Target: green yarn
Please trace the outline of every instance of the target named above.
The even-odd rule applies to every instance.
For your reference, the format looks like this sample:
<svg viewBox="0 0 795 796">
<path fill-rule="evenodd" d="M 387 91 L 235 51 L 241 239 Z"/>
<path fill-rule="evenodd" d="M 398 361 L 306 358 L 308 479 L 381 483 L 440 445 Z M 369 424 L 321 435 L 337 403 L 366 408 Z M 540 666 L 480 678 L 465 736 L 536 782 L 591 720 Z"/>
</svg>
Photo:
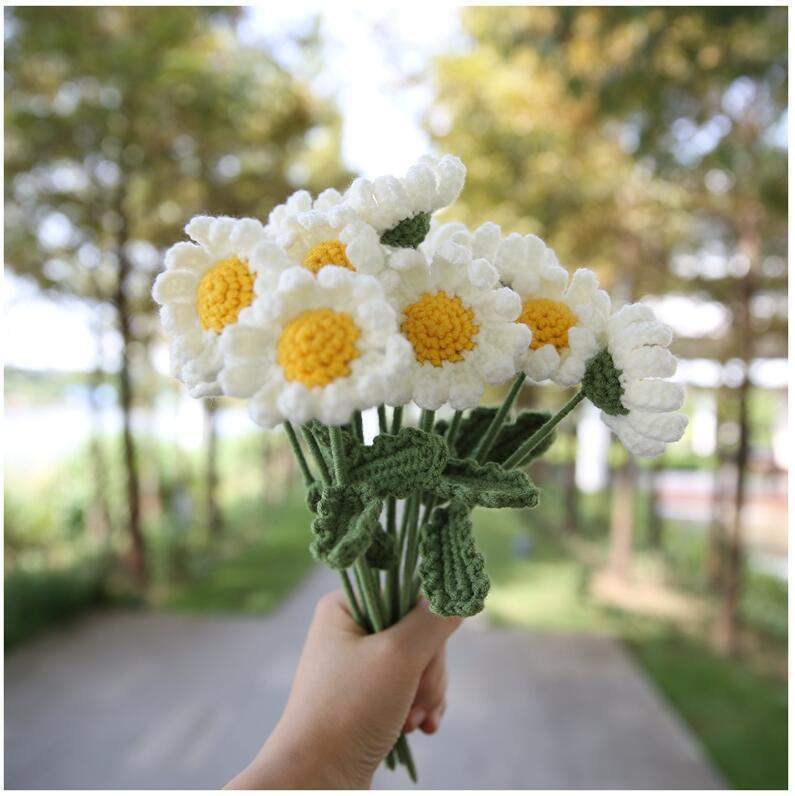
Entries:
<svg viewBox="0 0 795 796">
<path fill-rule="evenodd" d="M 472 459 L 456 459 L 450 458 L 433 492 L 441 500 L 451 500 L 470 506 L 477 505 L 490 508 L 533 508 L 538 504 L 539 492 L 525 474 L 517 470 L 506 470 L 499 464 L 492 462 L 480 466 Z"/>
<path fill-rule="evenodd" d="M 371 544 L 367 550 L 365 558 L 367 562 L 370 566 L 378 569 L 387 570 L 395 564 L 397 557 L 396 545 L 394 537 L 386 533 L 379 522 L 374 531 Z"/>
<path fill-rule="evenodd" d="M 313 513 L 317 514 L 317 507 L 322 495 L 323 485 L 319 481 L 315 481 L 308 485 L 305 497 L 307 508 Z"/>
<path fill-rule="evenodd" d="M 402 220 L 396 225 L 382 233 L 380 240 L 383 244 L 395 247 L 416 249 L 425 239 L 430 229 L 431 214 L 427 212 L 419 212 L 413 216 Z"/>
<path fill-rule="evenodd" d="M 550 414 L 546 412 L 522 411 L 512 422 L 504 424 L 491 448 L 487 459 L 501 464 L 511 456 L 518 447 L 549 419 Z M 494 407 L 487 408 L 479 407 L 469 412 L 461 421 L 453 445 L 453 455 L 459 458 L 466 458 L 474 448 L 490 425 L 498 410 Z M 533 452 L 532 459 L 543 454 L 555 440 L 554 432 Z M 435 424 L 435 433 L 444 436 L 449 428 L 447 421 L 441 420 Z"/>
<path fill-rule="evenodd" d="M 431 488 L 437 481 L 445 465 L 448 455 L 446 443 L 441 437 L 410 427 L 400 429 L 396 435 L 382 434 L 375 438 L 372 445 L 366 446 L 359 442 L 352 433 L 341 431 L 348 481 L 361 490 L 368 490 L 380 497 L 406 498 L 417 489 Z M 314 421 L 311 427 L 325 460 L 332 466 L 331 442 L 328 428 Z"/>
<path fill-rule="evenodd" d="M 313 556 L 333 569 L 345 569 L 350 566 L 362 555 L 366 552 L 372 542 L 374 530 L 373 525 L 377 522 L 381 504 L 377 498 L 365 499 L 359 491 L 349 486 L 329 485 L 323 487 L 321 497 L 317 504 L 317 515 L 311 524 L 311 528 L 314 538 L 310 545 L 310 550 Z"/>
<path fill-rule="evenodd" d="M 620 380 L 621 372 L 616 368 L 611 355 L 607 350 L 603 350 L 588 363 L 582 383 L 581 388 L 587 398 L 596 406 L 609 415 L 625 415 L 629 413 L 621 401 L 623 390 Z"/>
<path fill-rule="evenodd" d="M 481 611 L 490 588 L 490 582 L 485 570 L 485 562 L 475 543 L 468 505 L 453 500 L 448 507 L 435 509 L 429 522 L 423 525 L 421 543 L 422 560 L 418 570 L 423 590 L 434 613 L 444 616 L 471 616 Z"/>
</svg>

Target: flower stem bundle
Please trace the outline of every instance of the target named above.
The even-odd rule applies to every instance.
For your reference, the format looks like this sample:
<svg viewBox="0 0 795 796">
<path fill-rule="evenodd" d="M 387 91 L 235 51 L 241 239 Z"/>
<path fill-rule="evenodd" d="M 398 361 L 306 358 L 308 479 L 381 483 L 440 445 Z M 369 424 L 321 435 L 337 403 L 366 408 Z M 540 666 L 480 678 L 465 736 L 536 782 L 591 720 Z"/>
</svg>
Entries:
<svg viewBox="0 0 795 796">
<path fill-rule="evenodd" d="M 487 565 L 473 535 L 472 510 L 476 507 L 534 509 L 540 494 L 524 469 L 552 445 L 557 425 L 586 398 L 601 410 L 604 421 L 634 455 L 655 456 L 684 434 L 682 386 L 670 381 L 677 365 L 669 350 L 672 334 L 645 304 L 630 304 L 614 312 L 594 273 L 582 268 L 570 274 L 538 236 L 507 234 L 490 222 L 472 230 L 457 222 L 438 224 L 432 214 L 453 202 L 464 185 L 465 169 L 458 157 L 423 158 L 401 178 L 357 179 L 344 194 L 328 189 L 315 198 L 300 190 L 272 211 L 266 225 L 254 219 L 196 217 L 185 228 L 190 240 L 172 245 L 153 290 L 170 343 L 172 370 L 194 397 L 224 395 L 247 399 L 252 420 L 267 429 L 282 425 L 304 481 L 312 519 L 310 551 L 317 560 L 339 572 L 353 618 L 368 632 L 381 632 L 413 609 L 420 592 L 438 615 L 472 616 L 482 610 L 489 591 Z M 555 414 L 515 407 L 527 380 L 577 389 Z M 416 779 L 415 767 L 406 738 L 400 735 L 385 764 L 403 766 Z M 486 385 L 510 384 L 499 408 L 480 406 Z M 369 444 L 365 441 L 362 412 L 375 412 L 379 431 Z M 407 423 L 406 406 L 421 410 L 416 423 Z"/>
</svg>

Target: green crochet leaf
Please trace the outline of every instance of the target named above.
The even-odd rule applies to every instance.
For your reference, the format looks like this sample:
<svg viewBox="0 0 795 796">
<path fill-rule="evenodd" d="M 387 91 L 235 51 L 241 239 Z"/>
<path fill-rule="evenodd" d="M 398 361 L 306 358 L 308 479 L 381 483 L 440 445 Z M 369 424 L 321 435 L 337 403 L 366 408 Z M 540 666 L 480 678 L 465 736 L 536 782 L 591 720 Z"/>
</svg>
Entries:
<svg viewBox="0 0 795 796">
<path fill-rule="evenodd" d="M 471 616 L 481 611 L 490 588 L 490 582 L 485 570 L 485 562 L 474 541 L 469 506 L 453 500 L 448 507 L 435 509 L 429 522 L 422 527 L 420 551 L 422 556 L 419 572 L 423 590 L 434 613 L 444 616 Z"/>
<path fill-rule="evenodd" d="M 390 568 L 394 563 L 396 559 L 396 546 L 394 538 L 386 533 L 379 522 L 374 532 L 371 544 L 367 551 L 366 556 L 367 563 L 371 566 L 376 568 L 385 570 Z"/>
<path fill-rule="evenodd" d="M 488 427 L 497 411 L 497 407 L 477 407 L 466 414 L 460 422 L 454 443 L 454 456 L 464 457 L 472 450 Z M 436 434 L 445 435 L 449 427 L 448 421 L 442 420 L 436 422 L 435 427 Z"/>
<path fill-rule="evenodd" d="M 334 569 L 344 569 L 352 565 L 370 546 L 379 523 L 382 501 L 377 497 L 370 495 L 363 495 L 361 491 L 351 486 L 323 486 L 317 506 L 317 515 L 311 525 L 314 538 L 310 546 L 310 551 L 315 558 Z"/>
<path fill-rule="evenodd" d="M 313 513 L 317 513 L 317 506 L 322 494 L 322 483 L 315 481 L 307 487 L 306 495 L 305 498 L 308 509 Z"/>
<path fill-rule="evenodd" d="M 513 422 L 503 426 L 489 454 L 489 460 L 501 463 L 507 460 L 521 444 L 522 444 L 549 419 L 551 413 L 545 412 L 522 411 Z M 535 449 L 530 457 L 521 463 L 526 464 L 545 453 L 555 440 L 554 431 Z"/>
<path fill-rule="evenodd" d="M 439 479 L 448 457 L 447 447 L 443 439 L 415 428 L 404 428 L 396 435 L 383 434 L 376 437 L 371 446 L 361 446 L 348 463 L 348 471 L 350 479 L 361 488 L 371 490 L 380 497 L 406 498 L 417 489 L 431 489 Z"/>
<path fill-rule="evenodd" d="M 456 501 L 472 506 L 476 505 L 493 508 L 532 508 L 538 504 L 539 496 L 538 490 L 520 470 L 504 470 L 499 464 L 492 462 L 480 465 L 471 459 L 454 459 L 450 458 L 434 490 L 438 499 Z"/>
<path fill-rule="evenodd" d="M 519 446 L 535 432 L 550 417 L 549 413 L 543 412 L 523 411 L 512 421 L 503 425 L 489 453 L 488 460 L 501 463 L 507 460 Z M 454 455 L 460 458 L 465 458 L 472 452 L 492 421 L 497 412 L 497 408 L 478 407 L 470 412 L 462 419 L 454 443 Z M 543 454 L 554 441 L 555 436 L 553 432 L 525 463 Z M 435 425 L 436 434 L 444 435 L 449 427 L 448 421 L 440 420 Z"/>
<path fill-rule="evenodd" d="M 330 433 L 329 428 L 325 425 L 316 420 L 312 420 L 307 425 L 315 437 L 322 454 L 330 470 L 333 465 L 333 459 L 331 450 Z M 346 459 L 349 461 L 356 459 L 360 454 L 360 449 L 366 448 L 346 426 L 341 426 L 341 432 Z"/>
</svg>

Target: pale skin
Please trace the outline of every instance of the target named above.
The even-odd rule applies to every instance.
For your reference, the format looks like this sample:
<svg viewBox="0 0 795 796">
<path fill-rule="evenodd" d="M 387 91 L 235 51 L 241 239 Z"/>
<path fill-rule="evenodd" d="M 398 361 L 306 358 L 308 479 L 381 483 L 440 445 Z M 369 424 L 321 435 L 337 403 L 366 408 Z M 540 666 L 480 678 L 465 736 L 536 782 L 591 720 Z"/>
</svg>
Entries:
<svg viewBox="0 0 795 796">
<path fill-rule="evenodd" d="M 318 602 L 284 713 L 252 762 L 225 786 L 231 789 L 369 789 L 375 772 L 403 730 L 408 733 L 418 729 L 430 735 L 437 731 L 444 715 L 446 686 L 445 647 L 447 639 L 462 623 L 459 617 L 442 618 L 431 613 L 423 600 L 397 625 L 370 636 L 352 620 L 342 591 L 327 594 Z"/>
</svg>

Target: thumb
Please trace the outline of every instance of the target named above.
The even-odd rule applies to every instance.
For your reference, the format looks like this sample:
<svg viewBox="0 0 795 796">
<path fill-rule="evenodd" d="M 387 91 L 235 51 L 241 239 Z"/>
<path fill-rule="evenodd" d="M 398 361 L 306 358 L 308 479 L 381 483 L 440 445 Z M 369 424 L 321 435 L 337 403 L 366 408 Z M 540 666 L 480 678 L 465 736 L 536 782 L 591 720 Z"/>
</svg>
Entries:
<svg viewBox="0 0 795 796">
<path fill-rule="evenodd" d="M 384 632 L 393 634 L 402 649 L 415 659 L 418 664 L 423 670 L 444 643 L 460 626 L 463 619 L 457 616 L 443 617 L 430 612 L 426 599 L 420 599 L 412 611 L 399 622 Z"/>
</svg>

